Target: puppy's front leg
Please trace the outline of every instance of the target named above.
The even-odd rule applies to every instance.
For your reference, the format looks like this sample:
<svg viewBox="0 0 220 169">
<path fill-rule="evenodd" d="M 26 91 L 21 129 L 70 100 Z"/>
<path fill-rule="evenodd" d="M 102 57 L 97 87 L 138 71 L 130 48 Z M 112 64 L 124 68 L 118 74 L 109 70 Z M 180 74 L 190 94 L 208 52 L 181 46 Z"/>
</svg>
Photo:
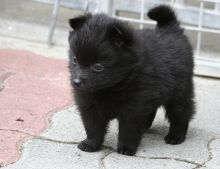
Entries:
<svg viewBox="0 0 220 169">
<path fill-rule="evenodd" d="M 119 117 L 119 129 L 118 148 L 118 153 L 126 155 L 132 156 L 136 153 L 137 147 L 138 147 L 141 140 L 141 138 L 143 134 L 146 129 L 146 118 L 148 117 L 142 116 L 137 116 L 135 117 Z"/>
<path fill-rule="evenodd" d="M 85 111 L 81 112 L 81 115 L 84 126 L 86 131 L 87 137 L 86 139 L 81 142 L 77 147 L 83 151 L 89 152 L 93 152 L 98 151 L 101 147 L 106 132 L 106 128 L 109 121 L 108 120 L 101 117 L 100 116 L 95 110 L 91 110 L 89 111 Z"/>
</svg>

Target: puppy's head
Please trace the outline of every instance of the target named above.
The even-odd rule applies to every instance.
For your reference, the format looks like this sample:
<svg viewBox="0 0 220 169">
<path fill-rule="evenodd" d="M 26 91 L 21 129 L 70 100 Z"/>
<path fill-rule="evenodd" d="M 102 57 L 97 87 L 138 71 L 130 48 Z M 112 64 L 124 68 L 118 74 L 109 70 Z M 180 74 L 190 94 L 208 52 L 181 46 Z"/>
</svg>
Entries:
<svg viewBox="0 0 220 169">
<path fill-rule="evenodd" d="M 69 20 L 69 23 L 73 31 L 70 32 L 69 39 L 69 47 L 70 45 L 69 53 L 70 61 L 69 65 L 71 74 L 71 82 L 75 89 L 84 90 L 89 90 L 93 91 L 113 86 L 118 83 L 127 78 L 134 67 L 137 61 L 133 49 L 134 39 L 132 30 L 126 24 L 102 14 L 94 15 L 89 14 L 75 18 Z"/>
</svg>

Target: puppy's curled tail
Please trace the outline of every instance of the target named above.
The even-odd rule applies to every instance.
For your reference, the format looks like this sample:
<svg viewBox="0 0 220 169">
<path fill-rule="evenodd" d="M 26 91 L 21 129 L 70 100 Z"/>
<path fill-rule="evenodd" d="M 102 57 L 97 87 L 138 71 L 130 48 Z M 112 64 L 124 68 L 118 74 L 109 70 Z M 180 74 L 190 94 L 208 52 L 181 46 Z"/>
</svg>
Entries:
<svg viewBox="0 0 220 169">
<path fill-rule="evenodd" d="M 161 5 L 151 9 L 148 13 L 149 18 L 151 18 L 153 20 L 157 21 L 157 26 L 160 28 L 166 26 L 174 25 L 179 26 L 179 21 L 178 21 L 174 11 L 172 8 L 166 5 Z"/>
</svg>

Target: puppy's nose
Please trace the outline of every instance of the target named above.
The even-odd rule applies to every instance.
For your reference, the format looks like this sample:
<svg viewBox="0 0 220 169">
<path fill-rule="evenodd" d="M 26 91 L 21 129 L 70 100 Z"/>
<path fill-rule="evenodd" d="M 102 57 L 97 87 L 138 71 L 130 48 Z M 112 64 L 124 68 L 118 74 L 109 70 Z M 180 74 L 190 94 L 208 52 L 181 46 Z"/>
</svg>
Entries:
<svg viewBox="0 0 220 169">
<path fill-rule="evenodd" d="M 82 81 L 81 80 L 77 78 L 78 79 L 74 79 L 73 81 L 75 86 L 80 87 L 82 85 Z"/>
</svg>

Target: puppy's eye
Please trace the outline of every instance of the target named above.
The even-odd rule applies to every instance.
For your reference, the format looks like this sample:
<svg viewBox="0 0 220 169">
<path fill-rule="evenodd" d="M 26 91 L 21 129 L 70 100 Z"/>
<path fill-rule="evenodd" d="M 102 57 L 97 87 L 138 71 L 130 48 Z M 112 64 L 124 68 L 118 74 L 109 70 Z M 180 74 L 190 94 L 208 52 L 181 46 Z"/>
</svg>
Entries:
<svg viewBox="0 0 220 169">
<path fill-rule="evenodd" d="M 76 65 L 77 63 L 77 59 L 74 55 L 73 60 L 73 64 Z"/>
<path fill-rule="evenodd" d="M 91 66 L 92 71 L 93 70 L 96 72 L 100 72 L 105 68 L 100 64 L 98 63 Z"/>
</svg>

